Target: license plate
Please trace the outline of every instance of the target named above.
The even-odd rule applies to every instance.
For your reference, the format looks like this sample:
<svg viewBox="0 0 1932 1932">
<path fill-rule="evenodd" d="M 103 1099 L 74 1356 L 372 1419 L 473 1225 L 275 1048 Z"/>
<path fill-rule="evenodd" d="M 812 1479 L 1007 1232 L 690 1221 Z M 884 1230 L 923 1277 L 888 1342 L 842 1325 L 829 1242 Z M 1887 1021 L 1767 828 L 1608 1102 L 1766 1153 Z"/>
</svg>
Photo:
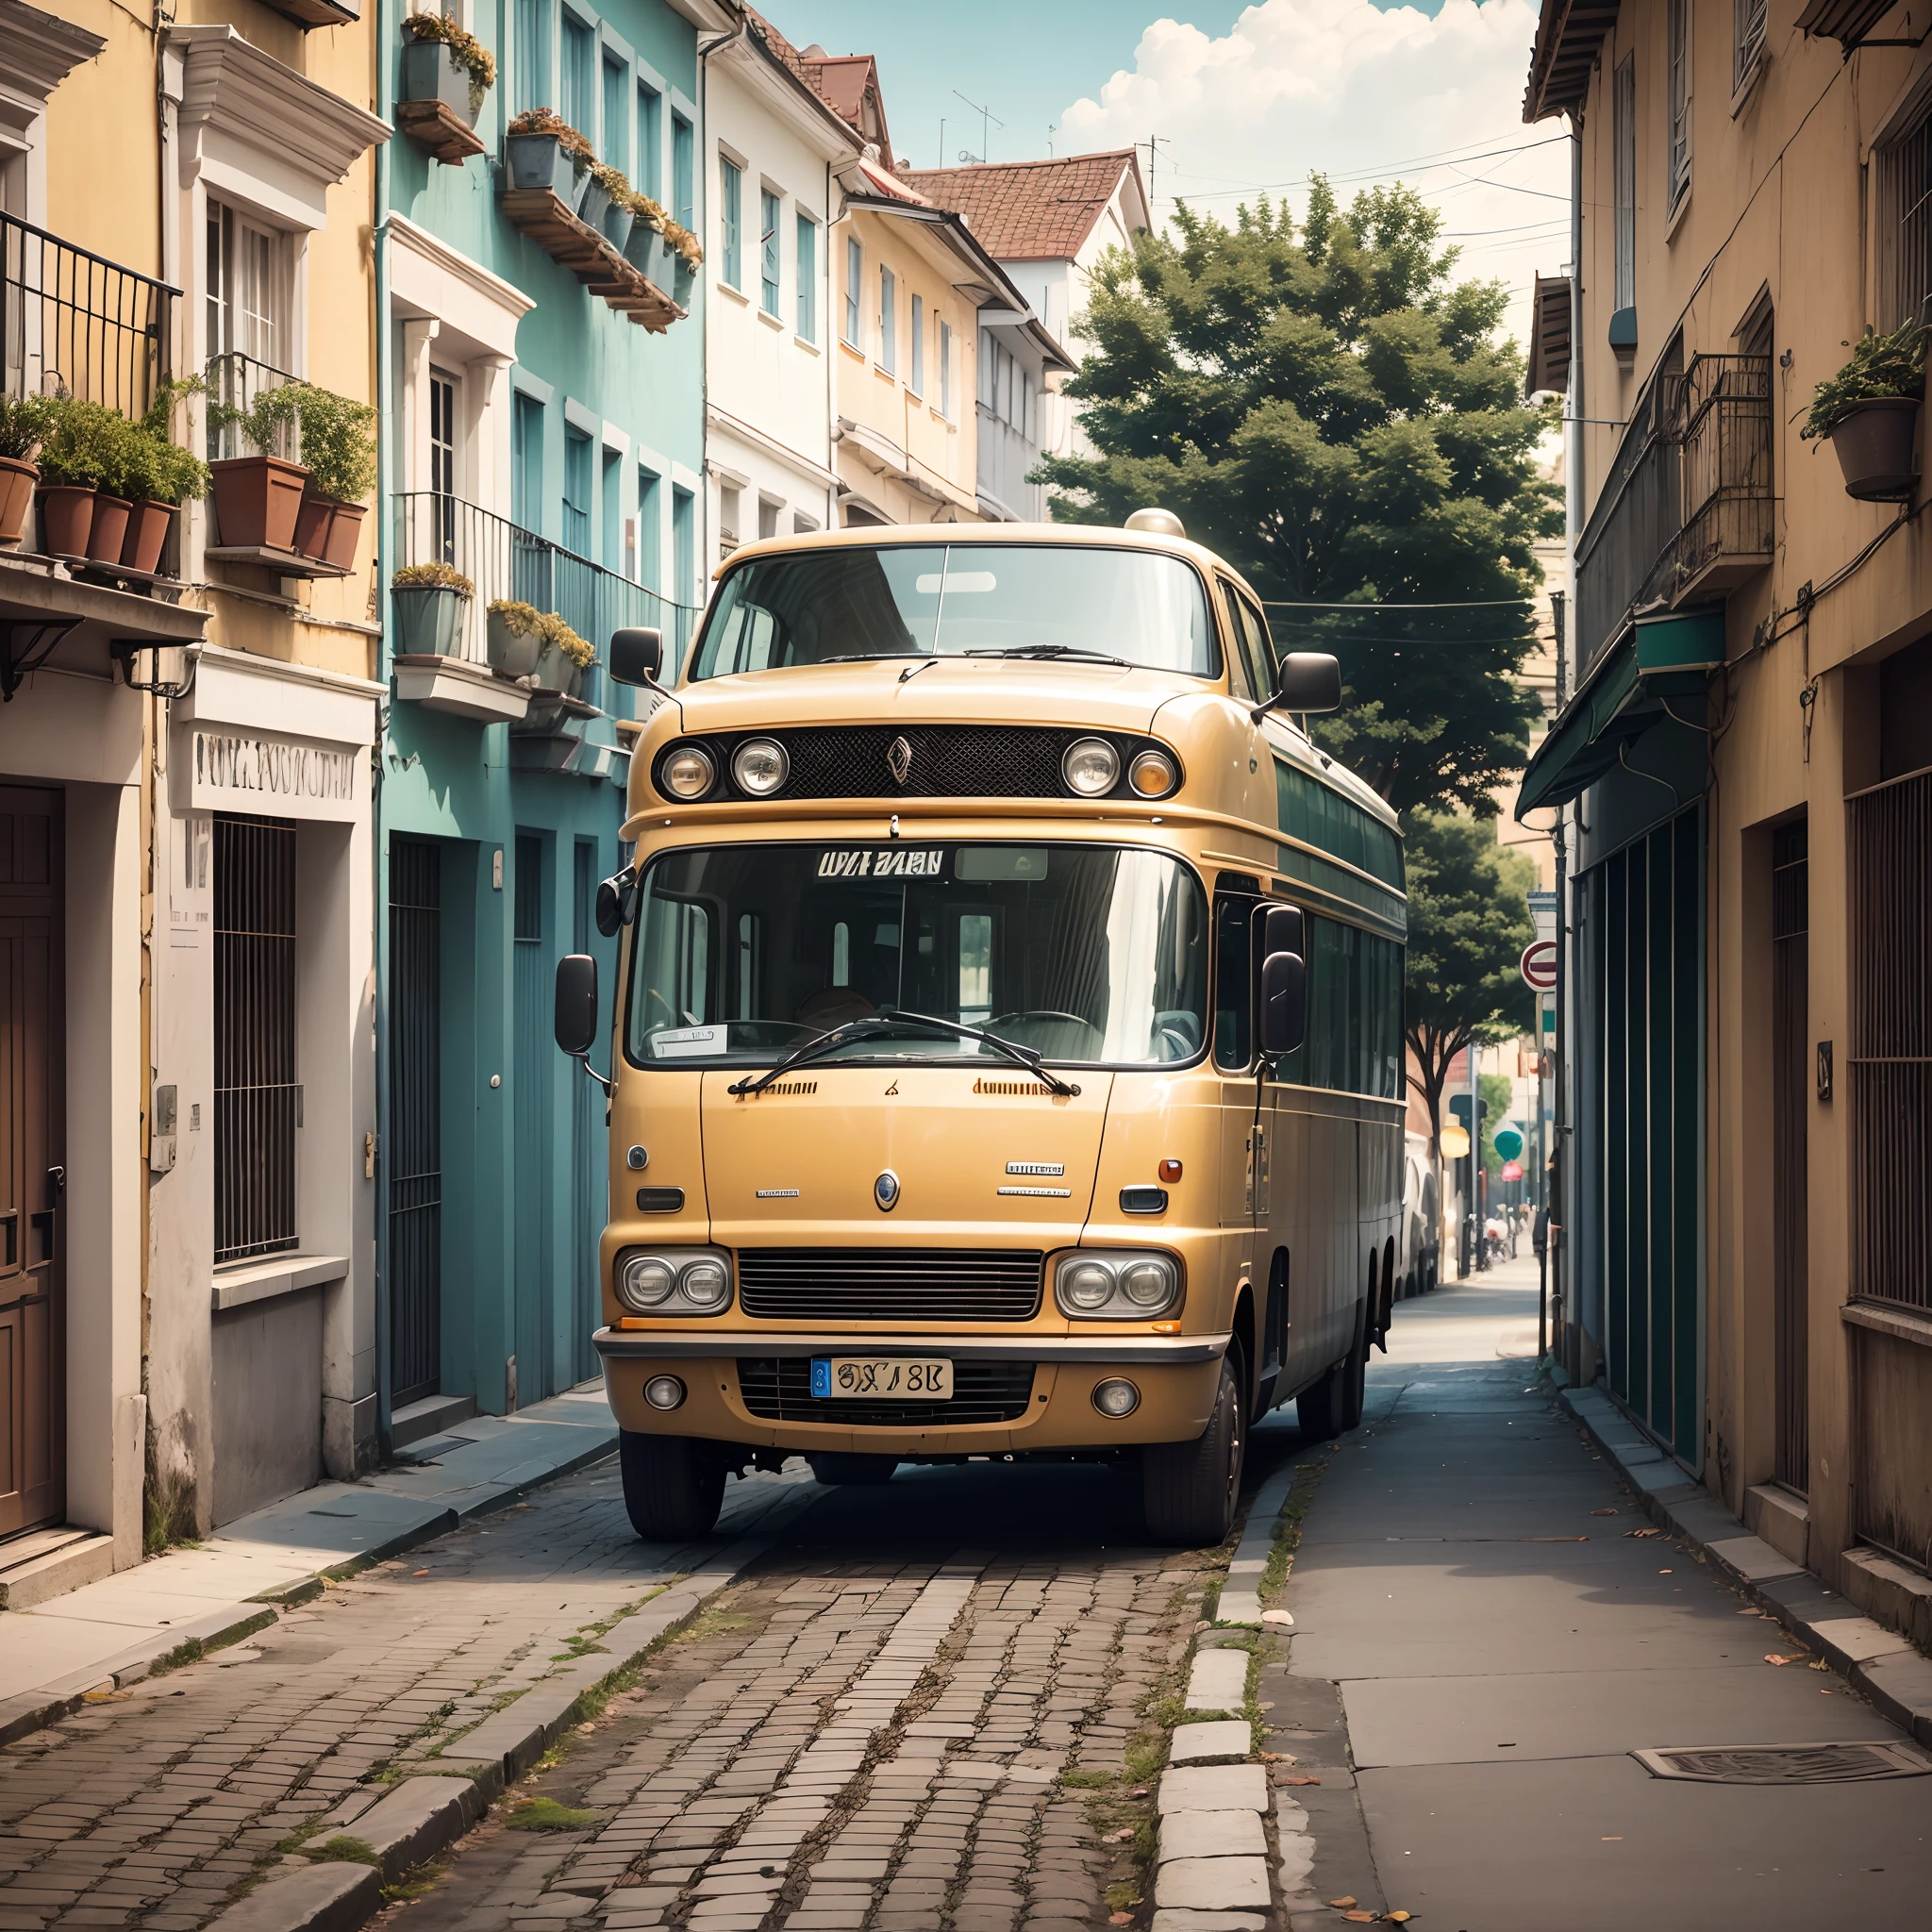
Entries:
<svg viewBox="0 0 1932 1932">
<path fill-rule="evenodd" d="M 811 1359 L 811 1396 L 818 1399 L 850 1399 L 951 1400 L 953 1393 L 953 1363 L 946 1359 L 860 1357 L 820 1357 Z"/>
</svg>

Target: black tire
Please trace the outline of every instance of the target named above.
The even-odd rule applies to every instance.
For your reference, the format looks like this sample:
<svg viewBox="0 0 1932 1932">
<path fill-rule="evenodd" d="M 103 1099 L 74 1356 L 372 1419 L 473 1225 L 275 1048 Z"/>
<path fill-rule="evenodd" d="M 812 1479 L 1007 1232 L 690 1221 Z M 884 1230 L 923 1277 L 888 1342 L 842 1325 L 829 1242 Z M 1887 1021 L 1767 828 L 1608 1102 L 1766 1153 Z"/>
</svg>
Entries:
<svg viewBox="0 0 1932 1932">
<path fill-rule="evenodd" d="M 1304 1438 L 1310 1442 L 1326 1441 L 1341 1434 L 1345 1426 L 1345 1380 L 1349 1364 L 1344 1362 L 1335 1366 L 1318 1381 L 1301 1392 L 1296 1398 L 1297 1421 Z"/>
<path fill-rule="evenodd" d="M 702 1440 L 620 1431 L 620 1471 L 627 1515 L 638 1537 L 651 1541 L 678 1541 L 706 1536 L 713 1529 L 722 1504 L 725 1473 L 724 1463 L 714 1445 Z"/>
<path fill-rule="evenodd" d="M 1370 1339 L 1365 1331 L 1340 1372 L 1342 1377 L 1341 1405 L 1338 1433 L 1345 1433 L 1359 1425 L 1363 1415 L 1365 1401 L 1365 1377 Z"/>
<path fill-rule="evenodd" d="M 1149 1445 L 1142 1451 L 1141 1471 L 1143 1510 L 1149 1534 L 1157 1541 L 1190 1547 L 1209 1546 L 1223 1541 L 1231 1526 L 1244 1463 L 1246 1433 L 1240 1385 L 1233 1357 L 1224 1357 L 1214 1407 L 1206 1429 L 1194 1441 Z"/>
<path fill-rule="evenodd" d="M 881 1485 L 891 1480 L 897 1467 L 897 1459 L 887 1456 L 857 1453 L 823 1452 L 808 1454 L 806 1458 L 817 1482 L 825 1486 Z"/>
</svg>

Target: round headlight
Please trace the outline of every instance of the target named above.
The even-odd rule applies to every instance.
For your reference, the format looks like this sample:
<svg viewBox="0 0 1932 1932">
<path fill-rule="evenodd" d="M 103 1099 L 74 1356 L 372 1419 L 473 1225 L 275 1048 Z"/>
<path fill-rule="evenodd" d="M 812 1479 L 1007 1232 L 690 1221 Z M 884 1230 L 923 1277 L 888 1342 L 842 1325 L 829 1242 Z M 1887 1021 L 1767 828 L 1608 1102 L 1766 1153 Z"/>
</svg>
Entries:
<svg viewBox="0 0 1932 1932">
<path fill-rule="evenodd" d="M 1096 738 L 1084 738 L 1074 741 L 1064 755 L 1062 768 L 1066 783 L 1075 794 L 1085 797 L 1096 797 L 1110 791 L 1118 780 L 1120 769 L 1118 753 L 1108 741 Z"/>
<path fill-rule="evenodd" d="M 732 776 L 741 790 L 754 797 L 768 797 L 782 787 L 789 774 L 789 757 L 784 747 L 773 739 L 761 738 L 747 741 L 737 748 L 731 761 Z"/>
<path fill-rule="evenodd" d="M 633 1257 L 625 1262 L 618 1277 L 617 1286 L 618 1298 L 633 1310 L 643 1311 L 661 1306 L 673 1291 L 675 1278 L 670 1266 L 659 1258 L 645 1256 Z"/>
<path fill-rule="evenodd" d="M 1139 1406 L 1140 1394 L 1134 1384 L 1123 1379 L 1111 1379 L 1096 1385 L 1092 1392 L 1093 1405 L 1103 1414 L 1115 1419 L 1123 1418 L 1132 1413 Z"/>
<path fill-rule="evenodd" d="M 653 1377 L 645 1383 L 644 1395 L 647 1403 L 655 1408 L 665 1411 L 676 1409 L 685 1399 L 686 1391 L 683 1382 L 677 1376 L 665 1374 Z"/>
<path fill-rule="evenodd" d="M 708 1309 L 721 1307 L 727 1298 L 729 1291 L 728 1274 L 723 1263 L 713 1258 L 704 1258 L 689 1264 L 679 1277 L 678 1288 L 682 1298 L 694 1307 Z"/>
<path fill-rule="evenodd" d="M 1175 783 L 1177 773 L 1173 759 L 1163 751 L 1142 750 L 1130 763 L 1128 776 L 1130 786 L 1137 794 L 1146 797 L 1158 797 L 1165 794 Z"/>
<path fill-rule="evenodd" d="M 1074 1264 L 1062 1277 L 1061 1286 L 1065 1300 L 1073 1307 L 1091 1309 L 1099 1307 L 1111 1298 L 1115 1287 L 1111 1271 L 1096 1261 Z"/>
<path fill-rule="evenodd" d="M 664 761 L 660 769 L 662 787 L 672 797 L 687 801 L 700 798 L 710 790 L 716 776 L 716 767 L 709 754 L 693 744 L 675 749 Z"/>
<path fill-rule="evenodd" d="M 1123 1271 L 1120 1279 L 1121 1291 L 1128 1300 L 1138 1307 L 1152 1310 L 1164 1307 L 1172 1295 L 1172 1276 L 1169 1267 L 1159 1260 L 1148 1259 L 1135 1262 Z"/>
</svg>

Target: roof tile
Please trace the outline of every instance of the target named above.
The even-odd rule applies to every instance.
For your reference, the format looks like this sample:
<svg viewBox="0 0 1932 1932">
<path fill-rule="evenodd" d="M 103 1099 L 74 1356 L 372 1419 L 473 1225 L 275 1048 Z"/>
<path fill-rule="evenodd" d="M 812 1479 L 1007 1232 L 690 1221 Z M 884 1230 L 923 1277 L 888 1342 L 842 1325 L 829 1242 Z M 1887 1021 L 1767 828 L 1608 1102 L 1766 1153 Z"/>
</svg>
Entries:
<svg viewBox="0 0 1932 1932">
<path fill-rule="evenodd" d="M 926 171 L 904 170 L 900 178 L 939 205 L 965 215 L 974 237 L 997 259 L 1072 259 L 1116 192 L 1123 174 L 1137 165 L 1133 149 L 1122 150 L 1009 164 L 981 164 Z"/>
</svg>

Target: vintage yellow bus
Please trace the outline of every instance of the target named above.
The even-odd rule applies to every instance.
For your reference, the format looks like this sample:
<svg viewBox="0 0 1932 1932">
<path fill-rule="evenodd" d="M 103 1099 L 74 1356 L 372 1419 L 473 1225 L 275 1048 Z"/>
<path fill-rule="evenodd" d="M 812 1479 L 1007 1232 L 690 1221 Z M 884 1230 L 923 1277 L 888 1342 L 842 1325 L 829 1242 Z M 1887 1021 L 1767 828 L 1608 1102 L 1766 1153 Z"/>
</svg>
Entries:
<svg viewBox="0 0 1932 1932">
<path fill-rule="evenodd" d="M 1249 1424 L 1288 1399 L 1316 1438 L 1359 1419 L 1367 1352 L 1388 1325 L 1401 1210 L 1404 867 L 1392 813 L 1305 735 L 1306 715 L 1341 701 L 1333 658 L 1276 652 L 1252 591 L 1165 511 L 1139 511 L 1125 528 L 995 525 L 861 529 L 754 544 L 728 558 L 686 663 L 666 669 L 656 632 L 618 633 L 610 670 L 655 695 L 631 759 L 625 831 L 635 860 L 600 893 L 600 926 L 622 937 L 609 1051 L 609 1220 L 602 1240 L 602 1358 L 632 1524 L 646 1538 L 699 1535 L 715 1522 L 726 1474 L 804 1455 L 823 1482 L 885 1481 L 900 1462 L 1100 1458 L 1138 1470 L 1152 1536 L 1211 1543 L 1229 1526 Z M 558 969 L 558 1044 L 582 1058 L 601 1033 L 594 961 L 575 955 Z"/>
</svg>

